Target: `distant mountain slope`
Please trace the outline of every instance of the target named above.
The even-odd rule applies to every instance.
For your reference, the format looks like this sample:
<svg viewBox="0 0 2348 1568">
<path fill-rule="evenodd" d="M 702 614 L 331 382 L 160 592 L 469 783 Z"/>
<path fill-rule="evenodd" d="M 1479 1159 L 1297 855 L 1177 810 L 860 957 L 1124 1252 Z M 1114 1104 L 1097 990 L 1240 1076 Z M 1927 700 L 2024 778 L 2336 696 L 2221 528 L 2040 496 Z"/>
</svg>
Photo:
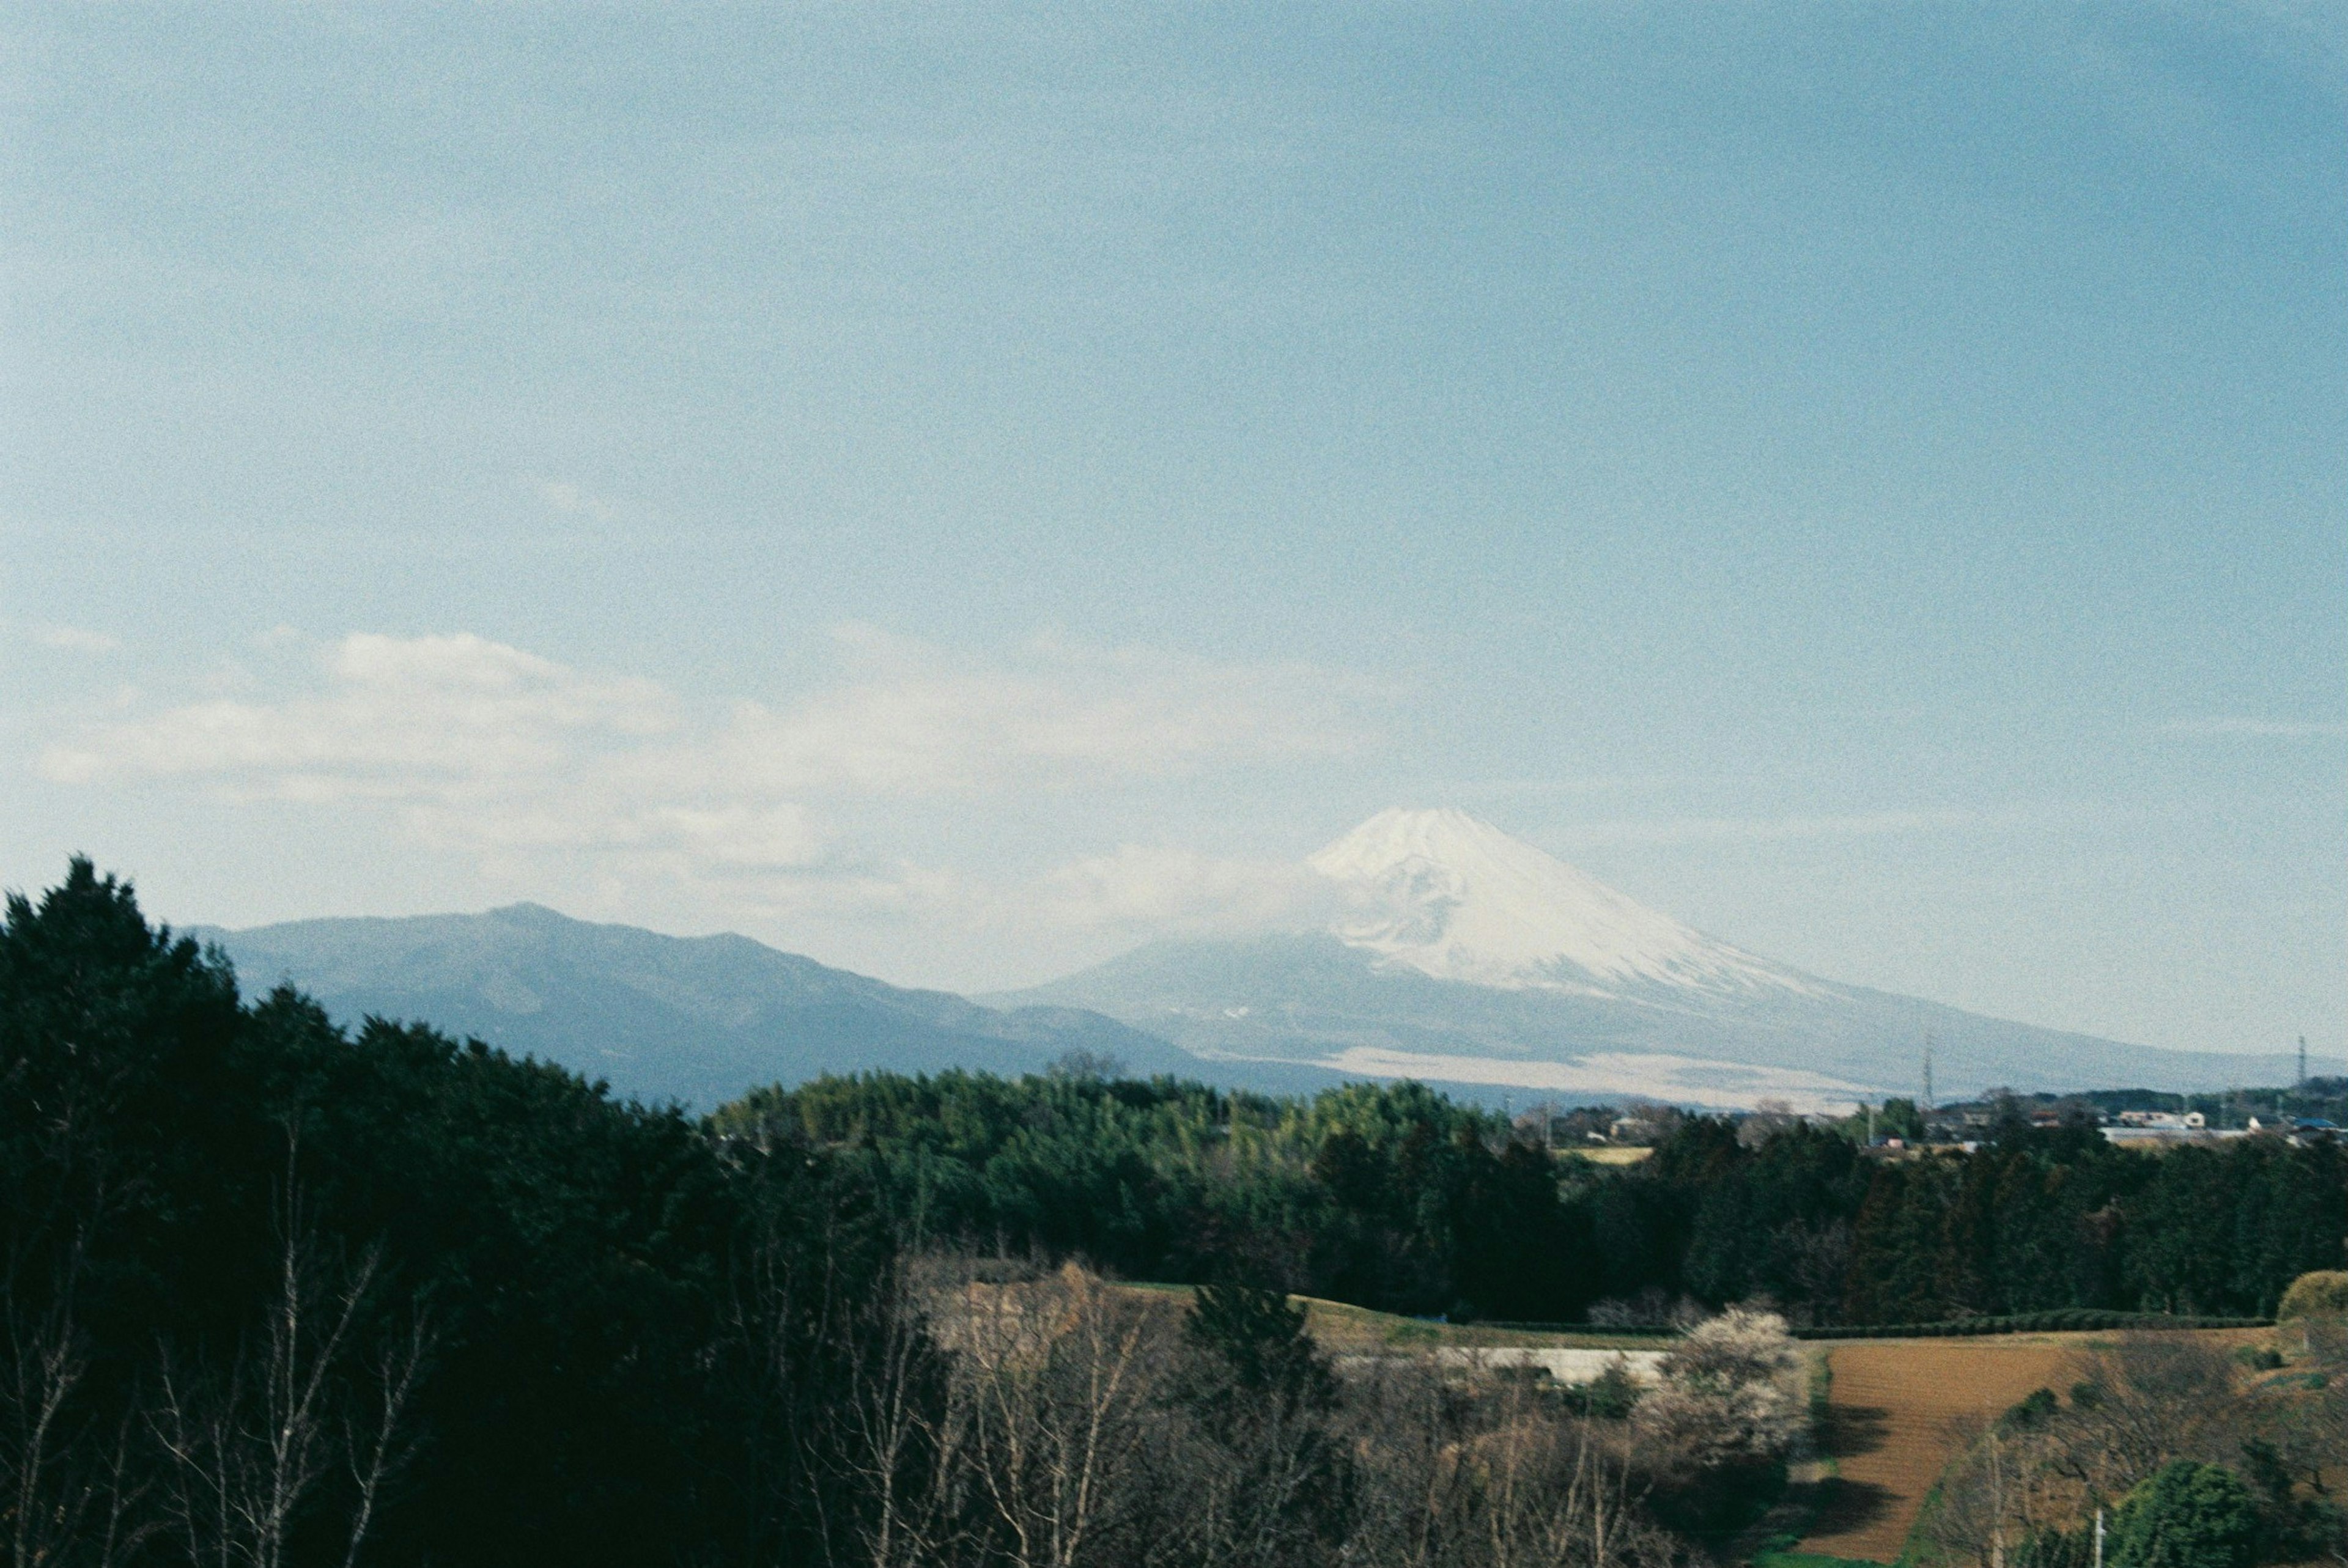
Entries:
<svg viewBox="0 0 2348 1568">
<path fill-rule="evenodd" d="M 1195 1070 L 1195 1062 L 1166 1043 L 1096 1013 L 1051 1005 L 988 1009 L 943 992 L 900 989 L 732 935 L 682 939 L 623 926 L 589 924 L 525 903 L 477 915 L 309 920 L 238 931 L 200 929 L 193 933 L 228 951 L 248 992 L 290 979 L 347 1024 L 370 1013 L 428 1022 L 447 1031 L 552 1060 L 649 1101 L 676 1099 L 705 1111 L 760 1083 L 870 1069 L 932 1071 L 952 1066 L 1015 1073 L 1039 1070 L 1072 1049 L 1115 1055 L 1138 1073 Z"/>
<path fill-rule="evenodd" d="M 1309 861 L 1333 886 L 1344 910 L 1324 933 L 1156 943 L 1064 979 L 992 1001 L 1090 1007 L 1209 1058 L 1598 1096 L 1644 1094 L 1684 1102 L 1736 1105 L 1772 1096 L 1820 1106 L 1919 1091 L 1927 1036 L 1942 1099 L 2003 1084 L 2021 1089 L 2117 1086 L 2193 1089 L 2291 1081 L 2289 1059 L 2165 1051 L 1982 1017 L 1946 1006 L 1818 979 L 1692 931 L 1494 827 L 1457 811 L 1386 812 Z"/>
<path fill-rule="evenodd" d="M 313 920 L 239 931 L 199 930 L 229 951 L 249 991 L 290 979 L 348 1024 L 369 1013 L 419 1020 L 609 1079 L 620 1091 L 708 1109 L 759 1083 L 867 1069 L 1036 1071 L 1073 1049 L 1117 1056 L 1136 1074 L 1169 1072 L 1256 1090 L 1310 1091 L 1349 1077 L 1409 1077 L 1488 1100 L 1508 1092 L 1739 1107 L 1769 1097 L 1822 1108 L 1918 1091 L 1928 1034 L 1943 1099 L 1991 1087 L 2209 1089 L 2291 1081 L 2288 1058 L 2168 1052 L 1990 1019 L 1932 1003 L 1822 980 L 1705 937 L 1464 813 L 1385 812 L 1312 858 L 1342 909 L 1320 933 L 1158 942 L 1052 984 L 977 1003 L 943 992 L 902 989 L 731 935 L 682 939 L 622 926 L 587 924 L 528 903 L 479 915 Z"/>
</svg>

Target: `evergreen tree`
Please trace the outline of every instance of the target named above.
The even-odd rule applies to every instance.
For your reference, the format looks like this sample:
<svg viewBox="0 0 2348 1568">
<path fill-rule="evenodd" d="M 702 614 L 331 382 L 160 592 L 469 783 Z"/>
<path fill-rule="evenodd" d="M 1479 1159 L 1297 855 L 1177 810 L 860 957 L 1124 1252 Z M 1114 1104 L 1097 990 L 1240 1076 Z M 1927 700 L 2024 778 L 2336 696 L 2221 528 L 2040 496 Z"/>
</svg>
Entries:
<svg viewBox="0 0 2348 1568">
<path fill-rule="evenodd" d="M 2260 1528 L 2256 1500 L 2240 1478 L 2226 1467 L 2180 1459 L 2167 1465 L 2131 1491 L 2116 1511 L 2106 1554 L 2112 1568 L 2250 1568 Z"/>
</svg>

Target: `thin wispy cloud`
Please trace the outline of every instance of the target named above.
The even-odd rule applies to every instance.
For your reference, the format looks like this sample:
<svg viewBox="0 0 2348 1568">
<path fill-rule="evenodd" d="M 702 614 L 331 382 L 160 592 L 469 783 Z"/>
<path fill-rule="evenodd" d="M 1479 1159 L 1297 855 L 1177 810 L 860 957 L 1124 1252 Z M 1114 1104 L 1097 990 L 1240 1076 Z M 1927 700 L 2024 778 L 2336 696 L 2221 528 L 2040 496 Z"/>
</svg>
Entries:
<svg viewBox="0 0 2348 1568">
<path fill-rule="evenodd" d="M 995 660 L 849 626 L 836 635 L 839 671 L 831 682 L 785 702 L 687 696 L 645 678 L 590 672 L 469 633 L 407 638 L 355 632 L 276 678 L 280 688 L 152 706 L 78 726 L 41 753 L 41 774 L 65 785 L 187 787 L 232 804 L 283 803 L 386 813 L 417 842 L 509 866 L 534 856 L 585 856 L 609 875 L 698 882 L 788 874 L 797 884 L 767 889 L 766 898 L 831 897 L 867 911 L 901 904 L 983 911 L 994 896 L 919 866 L 851 865 L 835 855 L 823 826 L 829 808 L 872 797 L 930 799 L 1064 790 L 1336 754 L 1362 742 L 1366 687 L 1346 676 L 1303 666 L 1239 666 L 1153 650 L 1097 650 L 1045 639 Z M 1229 874 L 1113 862 L 1052 884 L 1071 918 L 1102 918 L 1257 898 Z"/>
<path fill-rule="evenodd" d="M 108 654 L 120 651 L 121 641 L 111 634 L 68 625 L 52 624 L 36 628 L 31 634 L 31 641 L 38 646 L 54 651 L 96 655 Z"/>
<path fill-rule="evenodd" d="M 139 776 L 212 780 L 244 794 L 314 800 L 439 792 L 455 784 L 541 775 L 562 768 L 591 741 L 652 736 L 677 722 L 669 694 L 646 681 L 600 681 L 527 652 L 469 634 L 407 639 L 354 633 L 325 651 L 313 689 L 268 700 L 211 699 L 90 726 L 45 750 L 41 771 L 57 782 L 81 784 Z"/>
<path fill-rule="evenodd" d="M 582 518 L 606 524 L 619 521 L 623 509 L 614 502 L 571 481 L 532 476 L 526 481 L 530 489 L 545 507 L 567 517 Z"/>
<path fill-rule="evenodd" d="M 2163 726 L 2164 734 L 2201 737 L 2243 737 L 2296 739 L 2348 737 L 2348 721 L 2280 720 L 2250 717 L 2217 717 L 2175 720 Z"/>
<path fill-rule="evenodd" d="M 1618 774 L 1602 775 L 1512 778 L 1476 781 L 1453 784 L 1445 791 L 1446 796 L 1465 800 L 1499 800 L 1554 796 L 1573 797 L 1608 794 L 1657 782 L 1653 779 Z"/>
<path fill-rule="evenodd" d="M 1961 810 L 1885 810 L 1875 812 L 1755 817 L 1684 817 L 1620 821 L 1582 825 L 1552 836 L 1577 847 L 1735 842 L 1742 843 L 1878 836 L 1969 829 L 2003 820 L 1978 812 Z"/>
<path fill-rule="evenodd" d="M 834 633 L 850 678 L 784 709 L 744 703 L 722 741 L 726 764 L 788 787 L 929 795 L 1003 787 L 1049 788 L 1117 778 L 1179 776 L 1212 767 L 1340 754 L 1359 747 L 1371 734 L 1365 716 L 1378 688 L 1350 675 L 1304 664 L 1239 664 L 1147 649 L 1097 649 L 1040 638 L 1003 661 L 969 659 L 859 623 Z"/>
<path fill-rule="evenodd" d="M 1109 855 L 1086 857 L 1056 868 L 1014 901 L 1014 908 L 1040 911 L 1057 923 L 1086 928 L 1112 928 L 1156 934 L 1299 928 L 1321 923 L 1335 906 L 1332 886 L 1303 862 L 1210 856 L 1178 847 L 1127 845 Z"/>
</svg>

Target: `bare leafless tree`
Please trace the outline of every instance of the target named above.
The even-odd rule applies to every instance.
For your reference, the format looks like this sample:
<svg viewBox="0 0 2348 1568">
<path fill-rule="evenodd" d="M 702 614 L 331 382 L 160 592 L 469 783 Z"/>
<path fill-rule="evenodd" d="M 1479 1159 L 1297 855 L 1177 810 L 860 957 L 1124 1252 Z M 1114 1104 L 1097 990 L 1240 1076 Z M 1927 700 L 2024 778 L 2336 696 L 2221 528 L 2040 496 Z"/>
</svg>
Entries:
<svg viewBox="0 0 2348 1568">
<path fill-rule="evenodd" d="M 2246 1409 L 2237 1397 L 2235 1368 L 2223 1348 L 2202 1337 L 2182 1332 L 2123 1335 L 2115 1342 L 2079 1353 L 2066 1370 L 2075 1394 L 2051 1422 L 2047 1464 L 2095 1497 L 2116 1497 L 2174 1459 L 2188 1458 L 2224 1462 L 2233 1459 Z"/>
<path fill-rule="evenodd" d="M 1943 1558 L 1972 1561 L 1983 1568 L 2004 1568 L 2008 1555 L 2042 1526 L 2071 1523 L 2079 1492 L 2063 1486 L 2048 1461 L 2054 1450 L 2053 1440 L 2044 1433 L 2013 1430 L 1998 1422 L 1972 1418 L 1958 1421 L 1951 1432 L 1960 1457 L 1943 1473 L 1923 1530 Z"/>
<path fill-rule="evenodd" d="M 419 1306 L 402 1332 L 366 1350 L 366 1316 L 383 1280 L 382 1251 L 371 1247 L 347 1266 L 335 1266 L 308 1223 L 290 1138 L 287 1172 L 278 1197 L 276 1286 L 258 1332 L 248 1334 L 224 1369 L 163 1353 L 148 1427 L 166 1459 L 164 1491 L 169 1519 L 194 1562 L 250 1568 L 283 1568 L 298 1524 L 338 1472 L 348 1478 L 339 1524 L 345 1565 L 355 1563 L 375 1521 L 384 1485 L 410 1454 L 407 1412 L 433 1337 Z"/>
<path fill-rule="evenodd" d="M 830 1560 L 866 1568 L 1659 1568 L 1686 1561 L 1687 1548 L 1655 1524 L 1645 1502 L 1659 1472 L 1642 1455 L 1647 1438 L 1625 1419 L 1591 1418 L 1538 1372 L 1408 1355 L 1373 1356 L 1281 1384 L 1241 1372 L 1165 1297 L 1111 1285 L 1078 1268 L 1009 1281 L 964 1261 L 927 1257 L 901 1265 L 890 1300 L 856 1322 L 862 1350 L 825 1426 L 801 1432 L 803 1463 L 829 1492 Z M 1776 1343 L 1752 1325 L 1729 1324 L 1690 1360 L 1739 1388 L 1777 1376 Z M 1730 1401 L 1740 1422 L 1732 1448 L 1755 1440 L 1750 1401 Z"/>
<path fill-rule="evenodd" d="M 434 1329 L 421 1302 L 412 1303 L 405 1327 L 378 1344 L 368 1362 L 362 1403 L 345 1414 L 342 1452 L 349 1471 L 355 1499 L 345 1535 L 344 1568 L 354 1568 L 372 1529 L 384 1490 L 415 1455 L 417 1435 L 407 1417 L 434 1343 Z"/>
<path fill-rule="evenodd" d="M 1643 1543 L 1643 1533 L 1634 1527 L 1632 1469 L 1620 1450 L 1591 1430 L 1591 1423 L 1561 1413 L 1555 1399 L 1521 1378 L 1510 1378 L 1491 1396 L 1491 1426 L 1463 1457 L 1478 1482 L 1474 1492 L 1487 1562 L 1493 1568 L 1574 1564 L 1578 1568 L 1612 1568 Z"/>
<path fill-rule="evenodd" d="M 12 1568 L 29 1568 L 54 1561 L 62 1543 L 77 1532 L 90 1497 L 79 1478 L 65 1476 L 73 1439 L 71 1402 L 88 1371 L 86 1347 L 72 1313 L 69 1289 L 46 1301 L 38 1301 L 11 1268 L 0 1304 L 0 1325 L 5 1325 L 6 1358 L 0 1370 L 0 1473 L 7 1480 L 9 1550 Z"/>
<path fill-rule="evenodd" d="M 127 1560 L 153 1532 L 140 1507 L 149 1489 L 132 1455 L 132 1421 L 118 1389 L 114 1399 L 92 1397 L 90 1342 L 78 1319 L 77 1296 L 94 1227 L 108 1206 L 102 1183 L 96 1183 L 88 1207 L 78 1216 L 56 1212 L 15 1236 L 0 1273 L 0 1514 L 11 1568 L 59 1568 L 68 1563 L 107 1568 Z"/>
<path fill-rule="evenodd" d="M 2321 1387 L 2294 1389 L 2276 1401 L 2277 1447 L 2295 1471 L 2321 1489 L 2327 1466 L 2336 1468 L 2340 1455 L 2348 1454 L 2348 1318 L 2331 1315 L 2304 1318 L 2287 1327 L 2295 1331 L 2290 1336 L 2301 1371 L 2319 1374 Z"/>
<path fill-rule="evenodd" d="M 1443 1560 L 1447 1527 L 1458 1510 L 1454 1493 L 1463 1481 L 1457 1453 L 1465 1397 L 1457 1378 L 1430 1356 L 1396 1356 L 1359 1361 L 1342 1369 L 1344 1389 L 1340 1428 L 1357 1474 L 1343 1560 L 1376 1568 L 1426 1568 Z"/>
<path fill-rule="evenodd" d="M 6 1357 L 0 1406 L 0 1476 L 6 1480 L 6 1545 L 12 1568 L 56 1568 L 70 1563 L 108 1568 L 126 1560 L 152 1532 L 138 1512 L 147 1489 L 130 1458 L 130 1423 L 127 1417 L 110 1425 L 82 1396 L 89 1368 L 86 1339 L 67 1307 L 53 1303 L 46 1312 L 32 1309 L 1 1286 L 0 1318 L 5 1322 Z"/>
<path fill-rule="evenodd" d="M 972 1285 L 963 1289 L 942 1332 L 956 1354 L 952 1393 L 966 1438 L 976 1489 L 1002 1531 L 1007 1560 L 1021 1568 L 1074 1568 L 1080 1563 L 1117 1561 L 1145 1487 L 1138 1467 L 1160 1413 L 1170 1337 L 1165 1314 L 1071 1266 L 1056 1277 L 1015 1289 Z"/>
<path fill-rule="evenodd" d="M 892 1273 L 886 1291 L 859 1319 L 862 1340 L 850 1364 L 850 1389 L 841 1405 L 826 1469 L 860 1500 L 849 1531 L 858 1568 L 945 1568 L 971 1553 L 972 1411 L 969 1401 L 952 1397 L 945 1356 L 932 1332 L 932 1313 L 940 1300 L 951 1301 L 970 1281 L 960 1259 L 919 1257 L 906 1260 Z"/>
<path fill-rule="evenodd" d="M 98 1047 L 90 1020 L 77 1016 L 42 1071 L 33 1052 L 17 1053 L 0 1072 L 0 1100 L 21 1116 L 0 1202 L 0 1531 L 13 1568 L 120 1562 L 144 1537 L 134 1518 L 141 1492 L 125 1451 L 120 1389 L 99 1395 L 93 1387 L 93 1347 L 82 1325 L 78 1298 L 95 1246 L 121 1213 L 128 1194 L 102 1132 L 134 1076 L 124 1056 Z"/>
<path fill-rule="evenodd" d="M 1225 1353 L 1185 1326 L 1173 1389 L 1151 1435 L 1148 1469 L 1158 1481 L 1150 1562 L 1247 1563 L 1256 1568 L 1323 1563 L 1341 1535 L 1355 1477 L 1335 1425 L 1335 1386 L 1317 1357 L 1291 1358 L 1284 1365 L 1242 1372 Z"/>
<path fill-rule="evenodd" d="M 1675 1560 L 1674 1542 L 1649 1520 L 1642 1504 L 1649 1483 L 1636 1462 L 1627 1425 L 1576 1416 L 1547 1381 L 1515 1371 L 1441 1362 L 1430 1358 L 1397 1358 L 1350 1369 L 1344 1419 L 1361 1471 L 1341 1561 L 1385 1568 L 1655 1568 Z"/>
</svg>

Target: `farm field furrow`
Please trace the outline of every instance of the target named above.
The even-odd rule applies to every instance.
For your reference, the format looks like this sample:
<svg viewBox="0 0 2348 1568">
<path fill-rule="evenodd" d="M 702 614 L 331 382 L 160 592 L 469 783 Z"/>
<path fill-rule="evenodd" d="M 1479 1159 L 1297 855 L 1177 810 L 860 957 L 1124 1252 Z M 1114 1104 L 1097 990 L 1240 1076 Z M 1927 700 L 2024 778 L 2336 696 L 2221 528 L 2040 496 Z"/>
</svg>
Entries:
<svg viewBox="0 0 2348 1568">
<path fill-rule="evenodd" d="M 1825 1508 L 1798 1552 L 1889 1563 L 1898 1557 L 1927 1493 L 1954 1452 L 1951 1424 L 1963 1417 L 1995 1416 L 2041 1387 L 2062 1388 L 2068 1360 L 2090 1337 L 2074 1336 L 1843 1343 L 1828 1351 L 1832 1377 L 1825 1443 L 1839 1471 Z"/>
</svg>

